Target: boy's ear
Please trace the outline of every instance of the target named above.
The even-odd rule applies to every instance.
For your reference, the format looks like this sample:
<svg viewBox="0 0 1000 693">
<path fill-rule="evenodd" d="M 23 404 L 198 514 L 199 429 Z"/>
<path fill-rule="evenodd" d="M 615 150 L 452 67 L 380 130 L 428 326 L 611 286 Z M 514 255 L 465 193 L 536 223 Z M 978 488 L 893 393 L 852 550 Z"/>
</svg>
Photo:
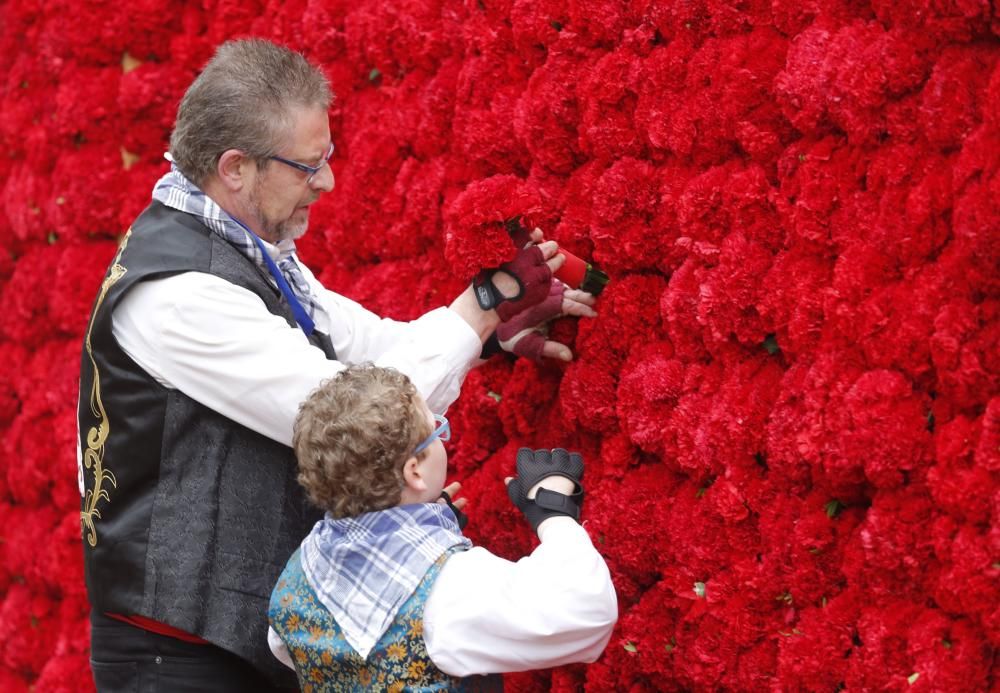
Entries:
<svg viewBox="0 0 1000 693">
<path fill-rule="evenodd" d="M 415 455 L 411 456 L 404 462 L 403 469 L 403 476 L 406 486 L 414 491 L 421 492 L 427 489 L 426 483 L 422 476 L 420 469 L 420 464 Z"/>
</svg>

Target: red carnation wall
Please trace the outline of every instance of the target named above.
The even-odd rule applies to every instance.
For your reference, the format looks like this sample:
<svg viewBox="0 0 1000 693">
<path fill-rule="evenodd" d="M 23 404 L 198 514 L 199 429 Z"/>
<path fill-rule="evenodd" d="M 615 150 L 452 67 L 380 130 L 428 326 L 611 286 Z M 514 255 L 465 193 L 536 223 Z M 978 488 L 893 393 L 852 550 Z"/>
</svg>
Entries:
<svg viewBox="0 0 1000 693">
<path fill-rule="evenodd" d="M 604 656 L 594 665 L 507 676 L 509 690 L 836 690 L 979 691 L 1000 687 L 993 667 L 1000 629 L 1000 22 L 987 0 L 758 1 L 600 0 L 282 0 L 127 3 L 0 0 L 0 436 L 0 690 L 75 691 L 91 687 L 74 453 L 77 364 L 89 306 L 121 233 L 149 199 L 180 95 L 220 41 L 259 35 L 296 47 L 324 68 L 338 95 L 331 113 L 338 187 L 317 207 L 302 255 L 328 285 L 391 317 L 407 319 L 447 302 L 479 268 L 507 258 L 502 219 L 519 214 L 612 275 L 594 319 L 556 322 L 552 333 L 577 354 L 568 366 L 496 359 L 471 374 L 452 412 L 454 472 L 467 485 L 473 539 L 512 559 L 531 549 L 533 540 L 509 507 L 501 486 L 518 446 L 572 446 L 587 457 L 586 526 L 611 568 L 620 598 L 620 622 Z"/>
</svg>

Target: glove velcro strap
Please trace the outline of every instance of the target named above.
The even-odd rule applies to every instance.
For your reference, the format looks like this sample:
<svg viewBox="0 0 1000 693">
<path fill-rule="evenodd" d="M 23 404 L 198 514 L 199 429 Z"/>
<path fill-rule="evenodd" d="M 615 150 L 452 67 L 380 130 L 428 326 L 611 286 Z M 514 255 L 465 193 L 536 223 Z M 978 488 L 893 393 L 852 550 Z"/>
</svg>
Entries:
<svg viewBox="0 0 1000 693">
<path fill-rule="evenodd" d="M 507 297 L 502 294 L 493 282 L 493 277 L 500 270 L 494 269 L 484 269 L 476 275 L 473 281 L 474 294 L 481 309 L 485 311 L 496 309 L 500 304 L 506 301 L 518 301 L 524 293 L 524 285 L 516 275 L 510 275 L 518 285 L 518 292 L 515 296 Z"/>
<path fill-rule="evenodd" d="M 534 501 L 537 506 L 545 511 L 547 516 L 558 514 L 566 515 L 579 522 L 582 495 L 582 491 L 578 490 L 571 495 L 567 495 L 541 487 L 537 492 Z"/>
</svg>

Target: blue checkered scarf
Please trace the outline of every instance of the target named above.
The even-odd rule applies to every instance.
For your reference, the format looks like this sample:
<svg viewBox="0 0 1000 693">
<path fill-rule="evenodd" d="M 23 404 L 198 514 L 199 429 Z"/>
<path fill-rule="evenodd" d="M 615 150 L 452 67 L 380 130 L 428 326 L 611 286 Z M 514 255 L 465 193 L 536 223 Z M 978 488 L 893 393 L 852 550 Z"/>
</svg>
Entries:
<svg viewBox="0 0 1000 693">
<path fill-rule="evenodd" d="M 328 516 L 318 522 L 302 544 L 300 559 L 305 576 L 321 602 L 336 620 L 348 643 L 365 659 L 389 627 L 401 607 L 413 593 L 429 568 L 448 550 L 454 547 L 467 550 L 473 544 L 462 535 L 452 511 L 442 503 L 425 503 L 399 506 L 350 518 L 333 519 Z"/>
<path fill-rule="evenodd" d="M 169 207 L 195 216 L 212 231 L 226 240 L 270 277 L 270 273 L 260 249 L 248 230 L 238 222 L 193 183 L 183 175 L 173 163 L 171 169 L 154 186 L 152 198 Z M 276 263 L 296 297 L 315 323 L 319 314 L 325 314 L 323 307 L 315 297 L 298 264 L 294 241 L 281 241 L 278 246 L 281 253 Z"/>
</svg>

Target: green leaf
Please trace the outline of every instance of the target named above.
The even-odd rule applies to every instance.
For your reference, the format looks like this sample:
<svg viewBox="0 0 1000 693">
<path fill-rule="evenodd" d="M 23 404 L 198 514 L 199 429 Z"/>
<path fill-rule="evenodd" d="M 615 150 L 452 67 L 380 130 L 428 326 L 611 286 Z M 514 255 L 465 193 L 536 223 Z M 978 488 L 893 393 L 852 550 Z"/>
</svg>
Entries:
<svg viewBox="0 0 1000 693">
<path fill-rule="evenodd" d="M 803 162 L 805 161 L 807 157 L 806 154 L 800 153 L 798 156 L 798 160 L 801 162 Z"/>
<path fill-rule="evenodd" d="M 826 597 L 822 597 L 821 601 L 821 605 L 822 607 L 826 607 L 827 603 L 827 599 Z"/>
<path fill-rule="evenodd" d="M 381 75 L 381 71 L 377 68 L 372 68 L 369 73 L 368 77 L 369 81 L 374 81 L 378 79 Z"/>
<path fill-rule="evenodd" d="M 696 493 L 696 498 L 702 498 L 710 487 L 714 484 L 716 478 L 709 478 L 704 482 L 703 486 L 698 489 Z"/>
<path fill-rule="evenodd" d="M 558 32 L 561 32 L 563 25 L 559 22 L 555 20 L 553 20 L 549 22 L 549 24 L 552 28 Z"/>
<path fill-rule="evenodd" d="M 763 346 L 767 351 L 770 355 L 773 355 L 781 350 L 777 342 L 775 334 L 768 334 L 763 343 Z"/>
<path fill-rule="evenodd" d="M 825 504 L 824 508 L 827 515 L 831 519 L 837 516 L 845 506 L 838 499 L 833 499 Z"/>
<path fill-rule="evenodd" d="M 56 232 L 50 231 L 47 236 L 47 241 L 49 245 L 55 244 L 58 240 L 58 236 Z"/>
<path fill-rule="evenodd" d="M 627 640 L 623 647 L 627 651 L 633 653 L 637 653 L 637 648 L 634 644 Z"/>
<path fill-rule="evenodd" d="M 921 675 L 917 672 L 912 673 L 907 679 L 909 684 L 913 685 L 919 677 Z"/>
<path fill-rule="evenodd" d="M 487 396 L 493 399 L 498 403 L 500 402 L 502 398 L 500 394 L 493 391 L 488 391 Z"/>
<path fill-rule="evenodd" d="M 785 592 L 781 594 L 776 597 L 776 601 L 782 601 L 789 605 L 792 604 L 793 598 L 789 591 L 785 591 Z"/>
<path fill-rule="evenodd" d="M 952 643 L 948 640 L 943 638 L 942 642 L 942 646 L 946 649 L 950 650 L 952 647 Z"/>
<path fill-rule="evenodd" d="M 706 593 L 706 584 L 703 582 L 695 582 L 693 589 L 696 594 L 700 598 L 704 598 Z"/>
<path fill-rule="evenodd" d="M 676 649 L 676 638 L 672 636 L 670 642 L 664 646 L 666 652 L 671 653 Z"/>
</svg>

